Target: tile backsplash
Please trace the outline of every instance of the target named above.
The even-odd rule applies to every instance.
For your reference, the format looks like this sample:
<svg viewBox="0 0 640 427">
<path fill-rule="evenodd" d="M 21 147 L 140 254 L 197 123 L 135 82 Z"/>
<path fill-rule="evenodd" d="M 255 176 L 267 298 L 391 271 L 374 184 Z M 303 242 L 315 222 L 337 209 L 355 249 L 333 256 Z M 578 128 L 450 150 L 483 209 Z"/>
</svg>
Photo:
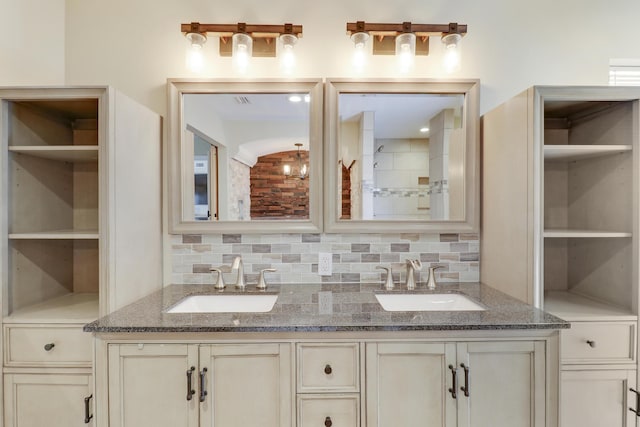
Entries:
<svg viewBox="0 0 640 427">
<path fill-rule="evenodd" d="M 236 255 L 242 255 L 247 282 L 256 283 L 261 269 L 274 268 L 278 271 L 265 276 L 270 283 L 330 283 L 343 282 L 382 283 L 384 272 L 376 266 L 392 267 L 394 282 L 399 283 L 405 281 L 406 267 L 405 259 L 418 259 L 422 261 L 423 268 L 417 280 L 425 282 L 428 277 L 427 267 L 435 265 L 442 266 L 437 271 L 437 280 L 441 282 L 479 282 L 479 239 L 478 234 L 248 234 L 217 234 L 213 235 L 171 235 L 172 269 L 172 283 L 198 284 L 215 282 L 215 276 L 208 270 L 213 266 L 230 265 Z M 320 252 L 332 254 L 332 276 L 318 276 L 318 256 Z M 235 280 L 236 272 L 225 274 L 225 281 L 232 284 Z"/>
</svg>

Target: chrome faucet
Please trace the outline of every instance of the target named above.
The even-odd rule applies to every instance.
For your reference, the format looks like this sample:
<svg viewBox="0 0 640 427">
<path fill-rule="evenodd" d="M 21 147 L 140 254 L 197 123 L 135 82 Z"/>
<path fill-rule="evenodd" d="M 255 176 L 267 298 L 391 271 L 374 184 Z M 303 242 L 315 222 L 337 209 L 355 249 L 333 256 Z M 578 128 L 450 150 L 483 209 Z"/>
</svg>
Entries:
<svg viewBox="0 0 640 427">
<path fill-rule="evenodd" d="M 407 259 L 406 262 L 407 271 L 406 272 L 406 286 L 407 290 L 414 290 L 416 286 L 415 278 L 415 274 L 416 270 L 420 270 L 422 267 L 421 260 L 413 260 Z"/>
<path fill-rule="evenodd" d="M 231 270 L 238 270 L 237 277 L 235 285 L 234 285 L 236 289 L 244 290 L 246 287 L 246 285 L 244 277 L 243 264 L 241 256 L 236 256 L 233 261 L 231 266 Z"/>
</svg>

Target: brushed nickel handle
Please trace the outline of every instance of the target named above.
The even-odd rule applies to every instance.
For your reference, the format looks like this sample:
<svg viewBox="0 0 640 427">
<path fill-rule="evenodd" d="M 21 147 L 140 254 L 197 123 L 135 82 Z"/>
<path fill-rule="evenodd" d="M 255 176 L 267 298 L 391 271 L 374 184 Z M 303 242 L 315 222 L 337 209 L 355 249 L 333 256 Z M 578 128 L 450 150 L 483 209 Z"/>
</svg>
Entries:
<svg viewBox="0 0 640 427">
<path fill-rule="evenodd" d="M 52 350 L 55 346 L 55 344 L 53 343 L 49 343 L 45 345 L 44 346 L 44 350 L 47 351 L 47 352 Z"/>
<path fill-rule="evenodd" d="M 196 368 L 193 366 L 188 370 L 186 371 L 187 381 L 187 393 L 186 400 L 188 401 L 192 400 L 192 396 L 197 392 L 192 388 L 192 375 Z"/>
<path fill-rule="evenodd" d="M 93 414 L 90 414 L 90 400 L 92 399 L 93 395 L 84 398 L 84 405 L 85 413 L 84 424 L 88 424 L 93 417 Z"/>
<path fill-rule="evenodd" d="M 464 386 L 460 388 L 464 393 L 465 396 L 468 397 L 470 396 L 469 379 L 469 367 L 467 366 L 463 363 L 459 365 L 464 369 L 465 377 L 465 382 Z"/>
<path fill-rule="evenodd" d="M 628 409 L 632 412 L 636 414 L 636 417 L 640 417 L 640 393 L 634 389 L 633 388 L 629 388 L 629 390 L 635 393 L 636 397 L 636 409 L 634 409 L 630 407 Z"/>
<path fill-rule="evenodd" d="M 327 375 L 333 374 L 332 373 L 332 368 L 330 364 L 327 364 L 324 369 L 324 373 Z"/>
<path fill-rule="evenodd" d="M 447 390 L 451 393 L 452 398 L 457 399 L 457 370 L 452 364 L 447 367 L 451 370 L 452 374 L 452 387 Z"/>
<path fill-rule="evenodd" d="M 205 376 L 208 368 L 204 367 L 200 373 L 200 393 L 199 400 L 200 402 L 204 402 L 207 395 L 206 386 Z"/>
<path fill-rule="evenodd" d="M 592 340 L 587 340 L 586 342 L 591 348 L 595 348 L 596 346 L 596 342 Z"/>
</svg>

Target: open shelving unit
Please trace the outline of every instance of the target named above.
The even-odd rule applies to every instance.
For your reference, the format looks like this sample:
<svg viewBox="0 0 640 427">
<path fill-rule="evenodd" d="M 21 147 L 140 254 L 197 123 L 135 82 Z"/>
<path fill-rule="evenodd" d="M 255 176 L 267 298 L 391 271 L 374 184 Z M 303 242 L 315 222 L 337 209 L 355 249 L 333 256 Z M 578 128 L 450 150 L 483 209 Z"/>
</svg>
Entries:
<svg viewBox="0 0 640 427">
<path fill-rule="evenodd" d="M 44 99 L 7 101 L 6 143 L 8 172 L 7 181 L 7 206 L 8 289 L 5 294 L 5 322 L 24 321 L 30 313 L 41 320 L 44 312 L 53 317 L 49 320 L 76 318 L 75 310 L 83 311 L 81 318 L 96 318 L 98 314 L 99 272 L 99 181 L 98 168 L 100 147 L 98 134 L 99 98 L 71 99 Z M 84 301 L 93 301 L 78 308 L 76 294 Z M 88 306 L 95 310 L 91 315 L 87 311 Z"/>
<path fill-rule="evenodd" d="M 572 327 L 560 333 L 560 426 L 602 425 L 623 427 L 635 425 L 636 417 L 629 409 L 634 401 L 638 374 L 638 322 L 640 278 L 640 87 L 534 86 L 505 102 L 483 116 L 483 200 L 480 272 L 483 282 L 570 322 Z M 586 412 L 578 410 L 586 405 L 598 410 Z"/>
<path fill-rule="evenodd" d="M 555 314 L 562 312 L 567 320 L 590 317 L 592 301 L 610 306 L 610 317 L 617 313 L 624 318 L 633 317 L 636 309 L 633 304 L 633 243 L 636 238 L 633 234 L 633 220 L 637 218 L 633 201 L 634 178 L 633 147 L 633 101 L 608 102 L 592 101 L 552 101 L 544 101 L 543 190 L 544 308 Z M 566 312 L 563 308 L 570 304 L 573 309 Z M 580 306 L 584 306 L 584 315 L 580 315 Z"/>
</svg>

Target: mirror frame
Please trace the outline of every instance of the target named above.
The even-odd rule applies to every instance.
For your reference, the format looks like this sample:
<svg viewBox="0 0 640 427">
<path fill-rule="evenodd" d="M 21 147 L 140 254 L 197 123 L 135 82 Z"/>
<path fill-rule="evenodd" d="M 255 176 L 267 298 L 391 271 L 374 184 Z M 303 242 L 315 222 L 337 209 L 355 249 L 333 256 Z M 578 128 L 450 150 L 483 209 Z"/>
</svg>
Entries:
<svg viewBox="0 0 640 427">
<path fill-rule="evenodd" d="M 285 80 L 278 79 L 260 80 L 196 79 L 167 79 L 168 115 L 169 119 L 167 149 L 169 234 L 258 233 L 317 233 L 322 231 L 322 222 L 323 148 L 323 84 L 322 79 L 307 79 Z M 297 220 L 265 220 L 211 221 L 184 220 L 183 211 L 182 131 L 184 109 L 183 94 L 215 94 L 217 93 L 307 93 L 311 95 L 309 125 L 309 218 Z"/>
<path fill-rule="evenodd" d="M 325 174 L 325 187 L 324 216 L 325 232 L 332 233 L 430 233 L 443 233 L 478 232 L 480 223 L 480 155 L 479 97 L 480 83 L 477 79 L 443 80 L 425 79 L 327 79 L 325 85 L 325 166 L 327 170 Z M 465 163 L 464 167 L 465 197 L 464 219 L 460 220 L 340 220 L 338 210 L 338 198 L 335 189 L 339 189 L 338 177 L 339 125 L 339 98 L 341 93 L 406 93 L 460 94 L 465 95 L 463 125 L 465 129 Z"/>
</svg>

